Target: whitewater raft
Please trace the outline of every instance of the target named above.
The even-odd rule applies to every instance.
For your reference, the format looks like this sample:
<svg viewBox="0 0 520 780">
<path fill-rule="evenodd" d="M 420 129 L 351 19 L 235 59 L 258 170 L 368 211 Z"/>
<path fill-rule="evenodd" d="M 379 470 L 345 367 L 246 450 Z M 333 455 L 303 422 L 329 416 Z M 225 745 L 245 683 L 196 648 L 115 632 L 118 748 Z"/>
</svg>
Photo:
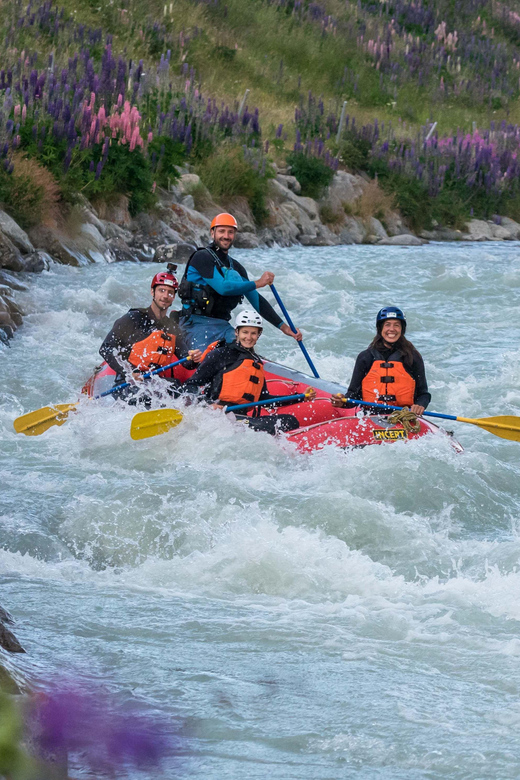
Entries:
<svg viewBox="0 0 520 780">
<path fill-rule="evenodd" d="M 400 423 L 392 424 L 388 415 L 374 413 L 368 414 L 360 407 L 345 409 L 332 407 L 330 400 L 331 394 L 344 393 L 344 388 L 337 383 L 312 377 L 304 373 L 277 363 L 266 361 L 264 365 L 269 392 L 273 395 L 282 396 L 304 393 L 307 387 L 311 386 L 317 389 L 317 398 L 311 402 L 303 402 L 273 409 L 262 408 L 261 415 L 290 413 L 298 419 L 301 428 L 284 435 L 286 439 L 294 443 L 300 452 L 309 452 L 331 446 L 342 448 L 354 448 L 419 438 L 427 435 L 448 436 L 455 451 L 462 452 L 463 448 L 448 432 L 424 418 L 418 418 L 420 429 L 416 432 L 408 432 Z M 83 392 L 93 398 L 114 386 L 115 373 L 105 362 L 97 369 L 84 386 Z M 173 368 L 175 378 L 184 381 L 193 374 L 182 366 Z"/>
</svg>

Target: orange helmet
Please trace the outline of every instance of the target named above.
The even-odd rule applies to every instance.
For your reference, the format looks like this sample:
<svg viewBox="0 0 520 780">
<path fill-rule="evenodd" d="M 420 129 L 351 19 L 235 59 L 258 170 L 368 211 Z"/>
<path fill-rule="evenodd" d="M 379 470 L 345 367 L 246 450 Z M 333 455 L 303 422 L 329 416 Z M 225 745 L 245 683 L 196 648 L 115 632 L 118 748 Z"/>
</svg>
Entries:
<svg viewBox="0 0 520 780">
<path fill-rule="evenodd" d="M 213 219 L 210 226 L 210 229 L 220 226 L 227 226 L 232 227 L 238 230 L 238 225 L 236 220 L 231 214 L 227 213 L 221 213 L 216 216 Z"/>
</svg>

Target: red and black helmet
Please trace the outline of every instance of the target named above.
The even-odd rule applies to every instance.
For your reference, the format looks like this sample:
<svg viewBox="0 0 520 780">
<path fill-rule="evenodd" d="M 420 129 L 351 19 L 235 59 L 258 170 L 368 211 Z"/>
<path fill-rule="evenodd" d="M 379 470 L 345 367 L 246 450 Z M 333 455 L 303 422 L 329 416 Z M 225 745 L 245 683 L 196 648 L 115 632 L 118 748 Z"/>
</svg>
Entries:
<svg viewBox="0 0 520 780">
<path fill-rule="evenodd" d="M 177 279 L 174 274 L 168 271 L 163 271 L 165 272 L 160 272 L 155 275 L 152 280 L 151 285 L 152 291 L 156 286 L 161 285 L 172 287 L 176 291 L 178 290 L 179 284 Z"/>
</svg>

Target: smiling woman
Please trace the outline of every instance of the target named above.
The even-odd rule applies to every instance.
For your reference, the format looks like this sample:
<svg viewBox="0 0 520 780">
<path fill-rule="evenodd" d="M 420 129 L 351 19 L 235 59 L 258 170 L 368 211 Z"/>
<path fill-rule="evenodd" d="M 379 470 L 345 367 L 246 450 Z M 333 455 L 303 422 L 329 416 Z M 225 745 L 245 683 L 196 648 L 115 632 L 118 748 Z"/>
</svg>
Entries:
<svg viewBox="0 0 520 780">
<path fill-rule="evenodd" d="M 370 402 L 409 407 L 413 413 L 421 416 L 431 400 L 426 380 L 424 364 L 422 357 L 405 335 L 407 323 L 403 311 L 396 307 L 390 306 L 379 310 L 376 319 L 377 333 L 369 347 L 358 355 L 347 394 L 349 398 Z M 353 405 L 344 401 L 342 394 L 331 397 L 332 406 L 342 406 Z"/>
</svg>

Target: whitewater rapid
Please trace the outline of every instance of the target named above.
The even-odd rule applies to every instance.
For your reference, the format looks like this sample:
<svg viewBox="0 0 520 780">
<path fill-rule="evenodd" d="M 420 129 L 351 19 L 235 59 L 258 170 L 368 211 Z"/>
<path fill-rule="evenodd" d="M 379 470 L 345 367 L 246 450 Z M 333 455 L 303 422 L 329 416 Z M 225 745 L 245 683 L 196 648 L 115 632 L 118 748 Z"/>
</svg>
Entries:
<svg viewBox="0 0 520 780">
<path fill-rule="evenodd" d="M 0 507 L 0 603 L 17 618 L 16 634 L 29 653 L 15 663 L 30 678 L 45 681 L 64 675 L 88 686 L 98 684 L 172 724 L 183 761 L 166 767 L 165 777 L 331 780 L 337 778 L 517 778 L 520 774 L 518 731 L 520 720 L 520 446 L 468 425 L 447 423 L 466 450 L 457 455 L 447 439 L 434 437 L 346 452 L 331 448 L 306 456 L 265 434 L 253 433 L 215 411 L 190 406 L 182 424 L 164 436 L 133 442 L 128 433 L 134 411 L 87 402 L 63 425 L 32 439 L 13 433 L 14 417 L 52 402 L 72 402 L 99 359 L 98 347 L 114 321 L 130 307 L 147 305 L 154 264 L 115 264 L 74 268 L 59 266 L 30 279 L 29 291 L 17 294 L 27 316 L 8 349 L 1 349 L 0 425 L 2 497 Z M 378 308 L 395 303 L 406 310 L 409 336 L 424 356 L 435 411 L 473 417 L 520 413 L 520 248 L 519 244 L 430 245 L 420 248 L 354 246 L 236 252 L 255 279 L 264 269 L 275 271 L 277 287 L 322 377 L 347 384 L 357 355 L 371 340 Z M 304 358 L 294 342 L 267 325 L 258 350 L 267 357 L 306 371 Z"/>
</svg>

